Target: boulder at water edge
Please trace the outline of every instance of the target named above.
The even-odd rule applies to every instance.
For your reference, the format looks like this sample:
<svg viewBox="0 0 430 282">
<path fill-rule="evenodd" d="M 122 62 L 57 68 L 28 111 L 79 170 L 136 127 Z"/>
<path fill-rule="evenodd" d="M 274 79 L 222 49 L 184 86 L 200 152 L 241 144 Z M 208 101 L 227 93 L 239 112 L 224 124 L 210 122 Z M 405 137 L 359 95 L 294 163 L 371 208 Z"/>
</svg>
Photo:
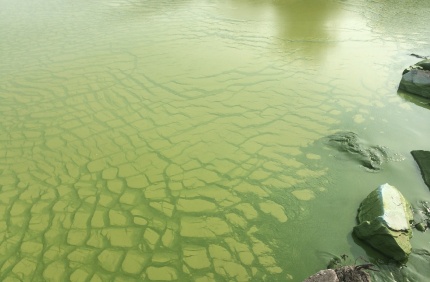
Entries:
<svg viewBox="0 0 430 282">
<path fill-rule="evenodd" d="M 354 234 L 371 246 L 385 255 L 398 261 L 406 260 L 411 251 L 410 238 L 412 234 L 410 223 L 413 219 L 412 211 L 410 205 L 400 192 L 394 187 L 388 184 L 383 184 L 373 191 L 364 199 L 359 208 L 357 217 L 358 221 L 358 225 L 354 229 Z"/>
<path fill-rule="evenodd" d="M 430 151 L 416 150 L 415 150 L 411 152 L 411 153 L 418 165 L 421 171 L 422 176 L 424 180 L 424 181 L 429 188 L 430 190 Z"/>
<path fill-rule="evenodd" d="M 311 276 L 303 281 L 304 282 L 339 282 L 339 280 L 337 276 L 335 271 L 332 269 L 325 269 L 327 270 L 322 270 Z"/>
<path fill-rule="evenodd" d="M 402 78 L 399 87 L 399 89 L 403 90 L 410 93 L 422 96 L 426 98 L 430 98 L 430 60 L 427 59 L 419 62 L 416 64 L 404 70 Z"/>
<path fill-rule="evenodd" d="M 344 266 L 334 269 L 330 269 L 322 270 L 311 276 L 302 282 L 370 282 L 371 280 L 370 275 L 366 272 L 359 266 Z"/>
</svg>

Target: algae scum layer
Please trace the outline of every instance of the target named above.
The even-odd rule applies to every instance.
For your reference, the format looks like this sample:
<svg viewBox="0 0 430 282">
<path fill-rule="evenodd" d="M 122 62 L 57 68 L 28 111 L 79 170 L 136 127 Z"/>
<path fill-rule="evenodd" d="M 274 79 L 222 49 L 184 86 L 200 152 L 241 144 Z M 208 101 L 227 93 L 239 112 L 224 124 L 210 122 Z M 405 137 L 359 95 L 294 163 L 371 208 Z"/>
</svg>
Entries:
<svg viewBox="0 0 430 282">
<path fill-rule="evenodd" d="M 352 258 L 362 257 L 373 262 L 378 255 L 351 236 L 357 209 L 364 196 L 381 184 L 388 182 L 397 187 L 413 206 L 419 201 L 430 201 L 430 195 L 409 152 L 413 150 L 429 150 L 430 110 L 407 95 L 396 93 L 403 68 L 416 62 L 410 53 L 429 55 L 428 1 L 332 1 L 156 0 L 99 0 L 89 1 L 45 0 L 0 0 L 0 281 L 300 281 L 325 266 L 333 255 L 347 254 Z M 391 151 L 378 171 L 371 171 L 344 153 L 325 145 L 324 138 L 340 131 L 354 132 L 363 141 L 363 148 L 384 147 Z M 427 257 L 412 254 L 406 268 L 395 273 L 385 264 L 380 265 L 379 280 L 425 281 L 430 274 Z M 429 249 L 430 234 L 415 232 L 411 244 L 422 253 Z"/>
</svg>

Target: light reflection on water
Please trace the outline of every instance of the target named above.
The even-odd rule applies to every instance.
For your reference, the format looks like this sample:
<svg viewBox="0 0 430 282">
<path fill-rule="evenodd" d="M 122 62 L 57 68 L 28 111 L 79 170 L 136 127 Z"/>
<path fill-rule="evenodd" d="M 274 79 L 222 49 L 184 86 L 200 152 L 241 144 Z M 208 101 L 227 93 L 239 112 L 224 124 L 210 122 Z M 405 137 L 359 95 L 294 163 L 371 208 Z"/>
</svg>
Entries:
<svg viewBox="0 0 430 282">
<path fill-rule="evenodd" d="M 369 174 L 353 163 L 339 164 L 317 141 L 337 130 L 351 130 L 373 143 L 389 146 L 403 155 L 426 144 L 424 138 L 429 128 L 427 110 L 404 101 L 396 94 L 397 74 L 412 60 L 403 54 L 421 52 L 427 45 L 409 43 L 403 27 L 396 30 L 389 18 L 374 19 L 389 7 L 368 3 L 367 9 L 344 2 L 310 1 L 271 2 L 267 1 L 121 1 L 83 3 L 58 1 L 39 3 L 4 0 L 1 13 L 0 80 L 0 186 L 1 219 L 0 224 L 0 278 L 5 281 L 32 279 L 50 281 L 137 281 L 141 280 L 220 281 L 268 281 L 301 280 L 325 265 L 327 257 L 321 253 L 366 255 L 350 236 L 358 204 L 367 193 L 388 178 L 413 200 L 428 198 L 427 191 L 403 191 L 402 185 L 422 185 L 417 175 L 400 177 L 399 170 L 415 173 L 412 162 L 390 163 L 380 174 Z M 384 20 L 398 35 L 385 37 Z M 417 141 L 413 144 L 403 141 L 405 132 Z M 421 249 L 425 239 L 416 241 Z M 403 10 L 414 11 L 405 3 Z"/>
</svg>

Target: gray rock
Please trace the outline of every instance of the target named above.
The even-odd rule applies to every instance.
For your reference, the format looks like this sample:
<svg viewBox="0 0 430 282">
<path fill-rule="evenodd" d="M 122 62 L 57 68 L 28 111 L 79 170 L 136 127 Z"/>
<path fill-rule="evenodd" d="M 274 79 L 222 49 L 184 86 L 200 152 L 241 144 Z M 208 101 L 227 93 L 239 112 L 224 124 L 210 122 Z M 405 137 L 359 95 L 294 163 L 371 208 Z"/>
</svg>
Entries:
<svg viewBox="0 0 430 282">
<path fill-rule="evenodd" d="M 325 269 L 327 270 L 322 270 L 311 276 L 302 282 L 339 282 L 339 280 L 336 273 L 333 269 Z"/>
<path fill-rule="evenodd" d="M 339 268 L 322 270 L 311 276 L 302 282 L 371 282 L 370 275 L 363 270 L 360 266 L 344 266 Z"/>
<path fill-rule="evenodd" d="M 410 237 L 412 236 L 412 230 L 410 224 L 413 220 L 413 216 L 410 204 L 396 188 L 388 184 L 383 184 L 369 194 L 361 204 L 358 211 L 358 224 L 354 229 L 354 234 L 368 244 L 385 255 L 398 261 L 406 260 L 411 251 Z"/>
<path fill-rule="evenodd" d="M 399 89 L 400 89 L 413 94 L 419 95 L 426 98 L 430 98 L 430 60 L 424 60 L 404 70 L 401 81 L 399 85 Z"/>
<path fill-rule="evenodd" d="M 424 70 L 415 69 L 403 75 L 400 83 L 399 88 L 400 89 L 413 94 L 419 95 L 426 98 L 430 98 L 430 71 Z"/>
<path fill-rule="evenodd" d="M 349 282 L 370 282 L 370 275 L 360 268 L 360 266 L 345 266 L 334 270 L 335 271 L 337 276 L 339 280 L 339 281 L 344 282 L 342 281 Z"/>
<path fill-rule="evenodd" d="M 421 171 L 422 176 L 424 180 L 424 181 L 429 188 L 430 190 L 430 151 L 416 150 L 411 152 L 411 153 L 418 165 Z"/>
</svg>

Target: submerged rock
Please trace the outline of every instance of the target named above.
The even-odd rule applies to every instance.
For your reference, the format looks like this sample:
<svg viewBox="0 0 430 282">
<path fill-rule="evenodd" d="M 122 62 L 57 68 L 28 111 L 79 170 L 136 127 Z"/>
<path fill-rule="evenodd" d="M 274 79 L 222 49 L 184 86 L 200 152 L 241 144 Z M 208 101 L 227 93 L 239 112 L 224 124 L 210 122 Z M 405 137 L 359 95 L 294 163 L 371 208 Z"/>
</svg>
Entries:
<svg viewBox="0 0 430 282">
<path fill-rule="evenodd" d="M 377 171 L 381 169 L 382 164 L 388 159 L 388 154 L 386 148 L 381 146 L 369 146 L 359 139 L 357 134 L 353 132 L 339 132 L 332 135 L 328 136 L 328 143 L 333 147 L 342 152 L 348 153 L 351 157 L 357 161 L 363 166 L 368 169 L 373 171 Z"/>
<path fill-rule="evenodd" d="M 426 232 L 430 226 L 430 203 L 425 201 L 420 201 L 420 206 L 416 207 L 415 206 L 413 210 L 414 214 L 414 220 L 413 224 L 415 229 L 421 232 Z"/>
<path fill-rule="evenodd" d="M 425 232 L 427 228 L 427 225 L 425 223 L 421 222 L 420 223 L 416 223 L 415 226 L 415 227 L 418 231 Z"/>
<path fill-rule="evenodd" d="M 411 152 L 411 153 L 418 165 L 421 171 L 422 176 L 424 180 L 424 181 L 429 188 L 430 190 L 430 151 L 416 150 L 415 150 Z"/>
<path fill-rule="evenodd" d="M 421 61 L 416 64 L 411 66 L 404 70 L 401 81 L 399 85 L 399 89 L 400 89 L 413 94 L 419 95 L 426 98 L 430 98 L 430 59 L 425 60 Z"/>
<path fill-rule="evenodd" d="M 396 188 L 388 184 L 383 184 L 373 191 L 364 199 L 359 208 L 357 217 L 358 221 L 358 225 L 354 229 L 354 234 L 371 246 L 385 255 L 398 261 L 406 260 L 411 251 L 410 237 L 412 236 L 412 230 L 410 224 L 413 220 L 413 216 L 410 204 Z"/>
</svg>

